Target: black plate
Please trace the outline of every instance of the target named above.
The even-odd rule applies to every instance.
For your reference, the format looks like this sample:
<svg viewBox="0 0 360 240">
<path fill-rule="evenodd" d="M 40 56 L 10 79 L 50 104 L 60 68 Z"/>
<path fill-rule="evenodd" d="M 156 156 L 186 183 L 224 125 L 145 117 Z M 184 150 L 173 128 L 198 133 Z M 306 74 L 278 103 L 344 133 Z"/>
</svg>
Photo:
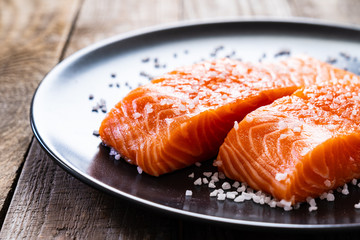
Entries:
<svg viewBox="0 0 360 240">
<path fill-rule="evenodd" d="M 252 61 L 272 61 L 289 55 L 308 54 L 325 61 L 330 60 L 339 67 L 345 67 L 358 74 L 359 68 L 356 56 L 360 56 L 360 29 L 319 23 L 268 21 L 235 21 L 186 24 L 141 31 L 115 37 L 88 47 L 67 58 L 53 69 L 40 84 L 33 98 L 31 109 L 31 124 L 36 137 L 43 147 L 60 166 L 81 180 L 106 192 L 133 200 L 155 208 L 200 219 L 244 226 L 297 229 L 313 229 L 356 228 L 360 227 L 360 210 L 354 209 L 354 204 L 360 201 L 360 190 L 350 186 L 351 193 L 346 196 L 336 194 L 335 202 L 318 201 L 318 211 L 309 212 L 305 203 L 299 210 L 287 212 L 251 202 L 236 203 L 231 200 L 219 201 L 208 196 L 211 190 L 204 186 L 194 186 L 189 174 L 195 171 L 195 179 L 205 170 L 215 171 L 211 165 L 211 160 L 199 168 L 194 166 L 156 178 L 143 174 L 138 174 L 136 168 L 123 161 L 116 161 L 109 153 L 109 149 L 100 145 L 100 139 L 92 134 L 98 127 L 105 114 L 101 112 L 93 112 L 92 108 L 102 98 L 106 100 L 107 108 L 111 107 L 133 88 L 148 81 L 147 75 L 155 76 L 170 70 L 177 66 L 188 64 L 215 57 L 229 57 Z M 193 197 L 185 197 L 185 192 L 188 188 L 193 191 Z M 89 100 L 91 93 L 95 98 Z"/>
</svg>

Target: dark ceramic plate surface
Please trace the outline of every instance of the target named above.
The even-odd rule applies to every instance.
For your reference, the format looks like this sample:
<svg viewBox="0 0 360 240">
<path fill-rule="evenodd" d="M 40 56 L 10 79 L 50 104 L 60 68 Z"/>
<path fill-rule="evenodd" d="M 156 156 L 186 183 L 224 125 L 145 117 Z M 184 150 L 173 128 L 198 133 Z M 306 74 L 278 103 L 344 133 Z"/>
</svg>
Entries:
<svg viewBox="0 0 360 240">
<path fill-rule="evenodd" d="M 135 167 L 108 155 L 110 150 L 100 144 L 100 139 L 92 134 L 106 114 L 100 111 L 95 112 L 91 109 L 104 98 L 108 110 L 130 90 L 149 81 L 147 75 L 155 76 L 168 71 L 177 66 L 186 65 L 206 59 L 217 57 L 239 58 L 246 61 L 272 61 L 292 55 L 307 54 L 358 73 L 359 69 L 358 61 L 356 57 L 360 57 L 360 30 L 355 28 L 321 23 L 313 23 L 305 21 L 239 21 L 188 23 L 181 25 L 162 27 L 134 32 L 106 40 L 79 51 L 57 65 L 43 80 L 34 95 L 31 107 L 31 124 L 35 135 L 42 146 L 61 167 L 81 180 L 103 191 L 164 211 L 203 220 L 248 227 L 299 229 L 347 229 L 360 227 L 360 210 L 355 210 L 354 205 L 360 201 L 360 190 L 350 186 L 350 194 L 346 196 L 335 193 L 336 199 L 333 203 L 317 199 L 318 211 L 308 212 L 308 204 L 304 204 L 297 210 L 286 212 L 279 208 L 273 209 L 266 205 L 260 205 L 252 202 L 236 203 L 231 200 L 220 201 L 209 197 L 210 189 L 206 186 L 193 186 L 194 179 L 188 177 L 189 173 L 195 172 L 195 178 L 200 177 L 203 171 L 216 171 L 211 165 L 211 160 L 198 167 L 194 166 L 156 178 L 145 174 L 139 175 Z M 186 197 L 185 192 L 188 188 L 193 191 L 193 197 Z M 93 99 L 88 98 L 93 94 Z"/>
</svg>

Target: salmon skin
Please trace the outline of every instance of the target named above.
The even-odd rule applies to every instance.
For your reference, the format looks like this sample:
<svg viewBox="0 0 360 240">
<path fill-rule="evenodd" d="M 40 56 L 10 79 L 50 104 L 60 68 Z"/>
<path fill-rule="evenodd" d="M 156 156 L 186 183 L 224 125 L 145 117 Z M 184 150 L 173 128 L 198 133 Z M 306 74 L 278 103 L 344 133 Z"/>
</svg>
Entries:
<svg viewBox="0 0 360 240">
<path fill-rule="evenodd" d="M 270 194 L 279 200 L 285 200 L 292 203 L 303 202 L 308 197 L 317 197 L 360 176 L 360 83 L 359 78 L 349 73 L 328 83 L 297 90 L 293 95 L 281 98 L 266 106 L 260 108 L 248 114 L 239 124 L 235 123 L 233 128 L 229 133 L 219 151 L 218 157 L 214 163 L 229 178 L 245 182 L 254 189 L 263 191 Z"/>
<path fill-rule="evenodd" d="M 153 80 L 148 84 L 133 90 L 124 98 L 107 114 L 100 127 L 99 132 L 102 141 L 107 145 L 115 149 L 125 159 L 130 163 L 137 165 L 145 172 L 151 175 L 156 176 L 174 171 L 204 160 L 215 158 L 220 147 L 235 121 L 239 121 L 248 113 L 261 106 L 266 105 L 283 96 L 290 95 L 301 86 L 314 84 L 342 74 L 342 70 L 333 68 L 329 65 L 309 57 L 299 57 L 297 58 L 290 58 L 282 62 L 254 64 L 227 59 L 208 61 L 177 69 Z"/>
</svg>

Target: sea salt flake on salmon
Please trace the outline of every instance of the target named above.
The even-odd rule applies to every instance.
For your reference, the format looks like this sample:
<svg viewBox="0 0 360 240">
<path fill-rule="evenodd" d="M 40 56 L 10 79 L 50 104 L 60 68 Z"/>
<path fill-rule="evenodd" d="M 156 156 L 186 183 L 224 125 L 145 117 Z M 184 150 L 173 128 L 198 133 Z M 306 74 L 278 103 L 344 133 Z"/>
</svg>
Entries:
<svg viewBox="0 0 360 240">
<path fill-rule="evenodd" d="M 266 106 L 261 107 L 248 114 L 254 120 L 250 122 L 244 120 L 238 123 L 238 127 L 231 130 L 220 149 L 216 162 L 223 163 L 217 168 L 228 177 L 235 180 L 246 182 L 252 189 L 265 191 L 277 199 L 283 200 L 293 203 L 302 202 L 307 199 L 312 202 L 309 211 L 317 210 L 311 199 L 318 197 L 325 192 L 335 189 L 345 195 L 349 194 L 347 183 L 360 177 L 360 116 L 352 117 L 352 112 L 360 107 L 360 100 L 350 98 L 335 107 L 327 103 L 329 99 L 319 98 L 329 94 L 333 95 L 332 102 L 342 98 L 350 92 L 360 92 L 360 78 L 352 77 L 348 80 L 338 77 L 339 80 L 335 83 L 331 81 L 323 84 L 306 87 L 298 90 L 290 96 L 281 98 Z M 295 134 L 284 136 L 286 130 L 283 126 L 289 126 L 294 123 L 298 124 L 301 123 L 301 131 Z M 328 201 L 334 201 L 333 195 L 329 194 Z"/>
<path fill-rule="evenodd" d="M 204 160 L 215 158 L 227 134 L 233 127 L 235 121 L 240 121 L 249 113 L 257 108 L 268 104 L 281 97 L 291 94 L 299 88 L 308 84 L 312 85 L 333 78 L 337 78 L 342 75 L 343 70 L 335 69 L 329 65 L 312 58 L 304 56 L 273 63 L 246 63 L 229 59 L 221 59 L 208 61 L 177 69 L 154 79 L 149 84 L 143 85 L 133 90 L 114 107 L 106 116 L 102 122 L 99 131 L 100 137 L 105 144 L 115 149 L 126 160 L 132 164 L 137 165 L 145 172 L 151 175 L 156 176 L 174 171 Z"/>
</svg>

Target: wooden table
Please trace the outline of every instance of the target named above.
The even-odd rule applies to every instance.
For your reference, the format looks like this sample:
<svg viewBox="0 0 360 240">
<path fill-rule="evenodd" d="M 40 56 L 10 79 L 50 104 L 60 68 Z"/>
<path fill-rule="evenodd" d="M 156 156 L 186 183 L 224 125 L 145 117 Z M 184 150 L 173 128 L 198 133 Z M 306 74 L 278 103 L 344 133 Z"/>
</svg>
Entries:
<svg viewBox="0 0 360 240">
<path fill-rule="evenodd" d="M 307 17 L 328 20 L 339 23 L 360 24 L 360 1 L 356 0 L 178 0 L 66 0 L 58 1 L 36 0 L 0 0 L 0 164 L 0 239 L 149 239 L 223 239 L 227 238 L 232 239 L 258 235 L 262 237 L 275 236 L 279 239 L 288 239 L 285 233 L 266 232 L 261 234 L 243 229 L 235 229 L 211 223 L 199 222 L 163 214 L 108 195 L 87 186 L 64 171 L 53 162 L 40 147 L 34 138 L 29 125 L 29 110 L 31 98 L 38 84 L 54 65 L 75 51 L 99 40 L 135 29 L 158 24 L 193 19 L 209 19 L 227 17 L 253 17 L 257 16 L 286 17 Z M 328 237 L 345 239 L 358 236 L 354 233 L 331 233 Z M 292 235 L 291 239 L 303 239 L 301 235 Z"/>
</svg>

